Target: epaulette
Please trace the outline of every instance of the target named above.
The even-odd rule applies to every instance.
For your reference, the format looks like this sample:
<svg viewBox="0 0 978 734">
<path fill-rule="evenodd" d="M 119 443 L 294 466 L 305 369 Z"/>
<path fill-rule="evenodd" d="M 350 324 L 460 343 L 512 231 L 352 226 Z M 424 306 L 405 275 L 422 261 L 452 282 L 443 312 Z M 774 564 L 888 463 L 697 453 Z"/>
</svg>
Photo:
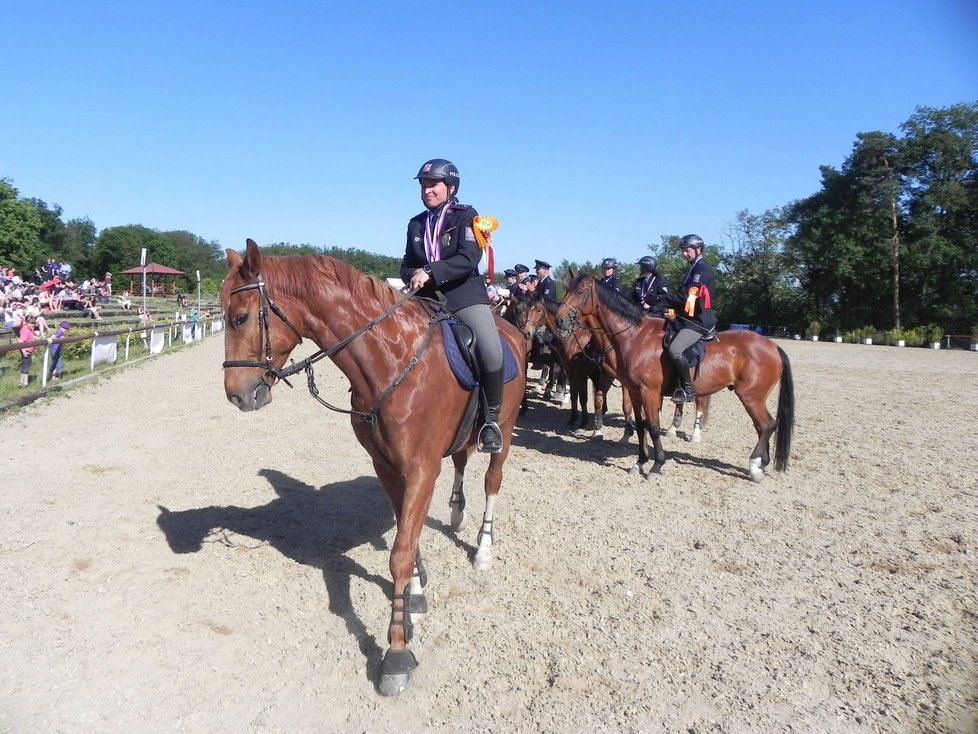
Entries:
<svg viewBox="0 0 978 734">
<path fill-rule="evenodd" d="M 461 211 L 466 209 L 471 208 L 472 205 L 466 204 L 462 204 L 454 201 L 451 205 L 451 209 Z"/>
</svg>

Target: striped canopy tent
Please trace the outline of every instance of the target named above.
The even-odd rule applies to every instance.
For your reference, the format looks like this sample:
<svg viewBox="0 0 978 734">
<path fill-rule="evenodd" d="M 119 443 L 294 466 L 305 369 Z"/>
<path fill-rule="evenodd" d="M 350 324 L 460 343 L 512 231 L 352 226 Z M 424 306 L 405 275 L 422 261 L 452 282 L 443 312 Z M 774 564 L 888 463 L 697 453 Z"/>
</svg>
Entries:
<svg viewBox="0 0 978 734">
<path fill-rule="evenodd" d="M 176 295 L 175 277 L 186 274 L 184 272 L 158 263 L 150 263 L 145 266 L 147 295 L 161 296 Z M 142 276 L 145 269 L 140 266 L 124 270 L 121 274 L 131 275 L 129 290 L 130 294 L 137 295 L 142 293 Z"/>
</svg>

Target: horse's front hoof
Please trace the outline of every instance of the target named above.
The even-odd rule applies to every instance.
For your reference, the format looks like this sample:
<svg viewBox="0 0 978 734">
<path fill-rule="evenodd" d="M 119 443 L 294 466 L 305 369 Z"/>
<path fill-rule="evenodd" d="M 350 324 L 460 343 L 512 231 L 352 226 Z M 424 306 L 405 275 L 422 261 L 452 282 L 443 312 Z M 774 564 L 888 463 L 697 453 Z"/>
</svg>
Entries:
<svg viewBox="0 0 978 734">
<path fill-rule="evenodd" d="M 417 660 L 412 652 L 406 649 L 400 650 L 388 649 L 382 662 L 380 679 L 378 689 L 381 695 L 388 696 L 398 695 L 408 687 L 413 672 L 418 665 Z"/>
<path fill-rule="evenodd" d="M 574 437 L 579 438 L 585 438 L 589 435 L 587 429 L 583 428 L 576 428 L 573 433 Z"/>
<path fill-rule="evenodd" d="M 641 475 L 641 468 L 640 464 L 636 463 L 629 469 L 628 474 L 631 476 L 637 476 Z"/>
<path fill-rule="evenodd" d="M 663 471 L 664 462 L 655 462 L 646 476 L 647 479 L 649 479 L 654 475 L 662 475 Z"/>
<path fill-rule="evenodd" d="M 674 425 L 670 425 L 668 429 L 662 434 L 668 438 L 672 439 L 676 438 L 677 434 L 676 428 Z"/>
</svg>

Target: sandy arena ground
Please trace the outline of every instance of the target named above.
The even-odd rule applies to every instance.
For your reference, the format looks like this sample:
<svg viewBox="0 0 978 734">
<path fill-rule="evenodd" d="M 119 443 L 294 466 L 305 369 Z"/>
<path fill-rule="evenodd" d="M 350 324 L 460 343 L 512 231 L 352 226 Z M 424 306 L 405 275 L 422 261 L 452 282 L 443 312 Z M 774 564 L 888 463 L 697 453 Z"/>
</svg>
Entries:
<svg viewBox="0 0 978 734">
<path fill-rule="evenodd" d="M 713 732 L 975 732 L 978 725 L 978 563 L 977 431 L 978 354 L 782 341 L 793 362 L 798 410 L 790 471 L 754 485 L 745 476 L 754 431 L 734 395 L 717 394 L 703 444 L 669 440 L 666 473 L 651 480 L 627 476 L 635 448 L 620 441 L 624 425 L 615 411 L 603 442 L 574 439 L 564 427 L 565 413 L 535 398 L 515 437 L 498 508 L 495 568 L 479 576 L 471 569 L 477 522 L 456 538 L 448 527 L 451 463 L 446 461 L 423 539 L 431 613 L 417 631 L 414 647 L 421 664 L 407 693 L 391 700 L 376 694 L 375 681 L 389 614 L 388 546 L 393 537 L 392 514 L 347 418 L 320 407 L 303 388 L 276 387 L 273 404 L 255 414 L 241 414 L 223 397 L 220 337 L 1 418 L 0 614 L 0 732 Z M 327 361 L 317 378 L 325 398 L 348 406 L 345 378 Z M 481 456 L 468 471 L 469 510 L 481 517 Z"/>
</svg>

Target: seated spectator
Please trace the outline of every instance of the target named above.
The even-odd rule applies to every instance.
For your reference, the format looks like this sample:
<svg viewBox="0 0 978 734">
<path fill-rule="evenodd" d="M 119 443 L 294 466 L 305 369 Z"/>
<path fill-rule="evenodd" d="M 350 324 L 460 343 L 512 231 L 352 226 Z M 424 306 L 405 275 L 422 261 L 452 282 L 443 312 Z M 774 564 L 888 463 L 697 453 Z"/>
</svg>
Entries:
<svg viewBox="0 0 978 734">
<path fill-rule="evenodd" d="M 12 299 L 2 298 L 3 308 L 4 327 L 16 330 L 19 326 L 19 311 L 18 304 Z"/>
<path fill-rule="evenodd" d="M 100 305 L 97 303 L 94 295 L 88 295 L 83 302 L 83 306 L 86 317 L 90 317 L 93 319 L 97 320 L 101 318 L 99 313 Z"/>
<path fill-rule="evenodd" d="M 25 315 L 30 318 L 33 318 L 36 337 L 40 339 L 47 338 L 47 334 L 49 330 L 47 323 L 37 303 L 32 300 L 25 308 Z"/>
<path fill-rule="evenodd" d="M 118 299 L 120 306 L 125 310 L 131 310 L 132 301 L 128 290 L 124 290 L 122 294 Z"/>
</svg>

